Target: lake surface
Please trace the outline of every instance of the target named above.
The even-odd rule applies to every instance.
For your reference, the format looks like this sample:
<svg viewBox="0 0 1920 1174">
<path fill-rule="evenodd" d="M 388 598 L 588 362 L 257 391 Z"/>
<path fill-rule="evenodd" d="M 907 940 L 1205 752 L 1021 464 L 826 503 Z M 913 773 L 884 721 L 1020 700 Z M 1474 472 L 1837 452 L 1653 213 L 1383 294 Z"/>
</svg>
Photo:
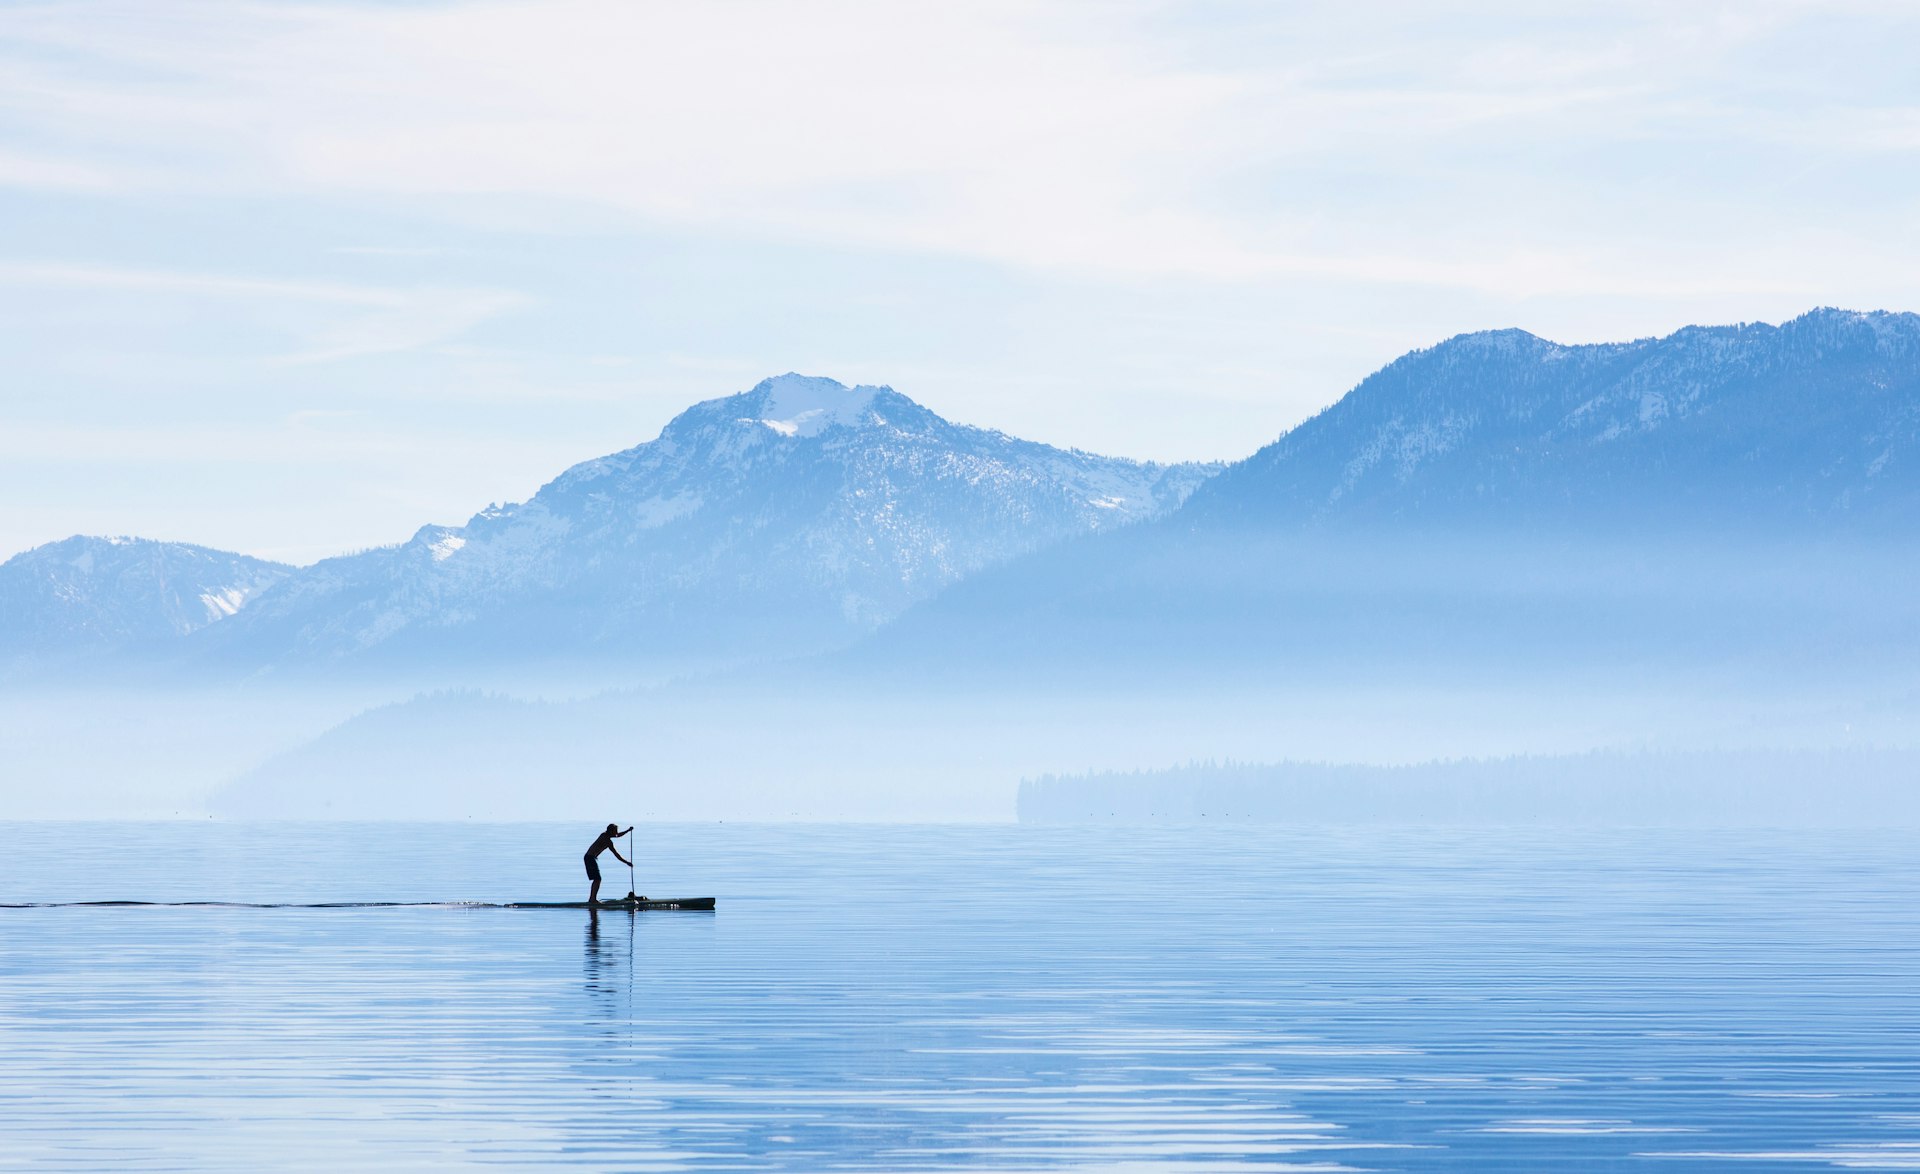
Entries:
<svg viewBox="0 0 1920 1174">
<path fill-rule="evenodd" d="M 1373 829 L 674 825 L 639 829 L 640 891 L 651 896 L 718 896 L 716 913 L 604 913 L 439 906 L 357 909 L 146 907 L 0 909 L 0 1170 L 390 1169 L 1179 1171 L 1920 1170 L 1920 840 L 1912 833 L 1417 831 Z M 492 901 L 584 898 L 579 859 L 593 826 L 11 824 L 0 860 L 0 901 Z M 607 857 L 607 891 L 625 893 L 627 872 Z"/>
</svg>

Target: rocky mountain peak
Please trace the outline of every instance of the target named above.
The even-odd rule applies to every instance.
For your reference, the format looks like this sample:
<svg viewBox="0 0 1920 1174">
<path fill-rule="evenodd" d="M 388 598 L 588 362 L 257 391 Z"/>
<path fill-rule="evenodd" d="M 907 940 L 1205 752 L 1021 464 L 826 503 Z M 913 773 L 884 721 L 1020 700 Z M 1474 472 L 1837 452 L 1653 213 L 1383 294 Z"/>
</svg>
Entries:
<svg viewBox="0 0 1920 1174">
<path fill-rule="evenodd" d="M 833 379 L 788 373 L 762 382 L 747 395 L 757 408 L 757 414 L 748 418 L 784 437 L 813 437 L 835 426 L 858 427 L 869 422 L 876 395 L 892 390 L 870 386 L 848 387 Z"/>
</svg>

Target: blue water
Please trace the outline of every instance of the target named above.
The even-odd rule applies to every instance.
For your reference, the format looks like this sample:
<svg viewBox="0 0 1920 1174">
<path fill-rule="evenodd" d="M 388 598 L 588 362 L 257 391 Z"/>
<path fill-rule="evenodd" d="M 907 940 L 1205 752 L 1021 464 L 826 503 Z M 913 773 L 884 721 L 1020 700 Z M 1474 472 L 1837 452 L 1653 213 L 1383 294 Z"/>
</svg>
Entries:
<svg viewBox="0 0 1920 1174">
<path fill-rule="evenodd" d="M 718 896 L 716 913 L 611 913 L 436 907 L 374 909 L 0 908 L 0 1169 L 91 1170 L 343 1169 L 1393 1171 L 1920 1169 L 1920 843 L 1911 834 L 1854 834 L 694 825 L 641 828 L 639 890 L 651 896 Z M 592 826 L 13 825 L 1 826 L 0 902 L 104 899 L 290 901 L 579 899 L 579 858 Z M 627 874 L 615 864 L 606 889 L 624 894 Z"/>
</svg>

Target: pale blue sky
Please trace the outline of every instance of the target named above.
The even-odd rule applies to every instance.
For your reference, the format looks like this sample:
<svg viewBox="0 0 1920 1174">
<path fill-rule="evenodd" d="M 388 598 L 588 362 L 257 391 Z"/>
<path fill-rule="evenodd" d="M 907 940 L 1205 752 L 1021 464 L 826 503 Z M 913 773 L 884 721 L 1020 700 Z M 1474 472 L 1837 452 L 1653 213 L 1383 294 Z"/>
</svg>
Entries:
<svg viewBox="0 0 1920 1174">
<path fill-rule="evenodd" d="M 953 419 L 1107 452 L 1166 459 L 1243 457 L 1403 351 L 1466 330 L 1517 325 L 1568 342 L 1660 334 L 1685 323 L 1785 318 L 1818 304 L 1920 310 L 1920 5 L 1845 3 L 981 3 L 226 3 L 9 3 L 0 13 L 0 556 L 78 531 L 188 540 L 299 561 L 386 541 L 528 493 L 567 464 L 648 439 L 678 409 L 790 369 L 894 386 Z"/>
</svg>

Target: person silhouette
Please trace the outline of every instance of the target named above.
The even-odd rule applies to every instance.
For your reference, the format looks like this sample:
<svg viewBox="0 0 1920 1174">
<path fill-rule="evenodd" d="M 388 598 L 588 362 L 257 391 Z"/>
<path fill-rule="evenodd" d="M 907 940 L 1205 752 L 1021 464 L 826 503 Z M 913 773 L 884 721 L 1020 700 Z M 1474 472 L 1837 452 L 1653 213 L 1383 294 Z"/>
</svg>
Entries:
<svg viewBox="0 0 1920 1174">
<path fill-rule="evenodd" d="M 613 843 L 614 839 L 628 835 L 633 829 L 619 830 L 616 823 L 609 823 L 604 831 L 593 842 L 585 854 L 584 859 L 586 873 L 591 882 L 588 906 L 596 905 L 602 880 L 597 858 L 603 851 L 610 851 L 623 863 L 631 865 L 631 861 L 621 855 Z"/>
</svg>

